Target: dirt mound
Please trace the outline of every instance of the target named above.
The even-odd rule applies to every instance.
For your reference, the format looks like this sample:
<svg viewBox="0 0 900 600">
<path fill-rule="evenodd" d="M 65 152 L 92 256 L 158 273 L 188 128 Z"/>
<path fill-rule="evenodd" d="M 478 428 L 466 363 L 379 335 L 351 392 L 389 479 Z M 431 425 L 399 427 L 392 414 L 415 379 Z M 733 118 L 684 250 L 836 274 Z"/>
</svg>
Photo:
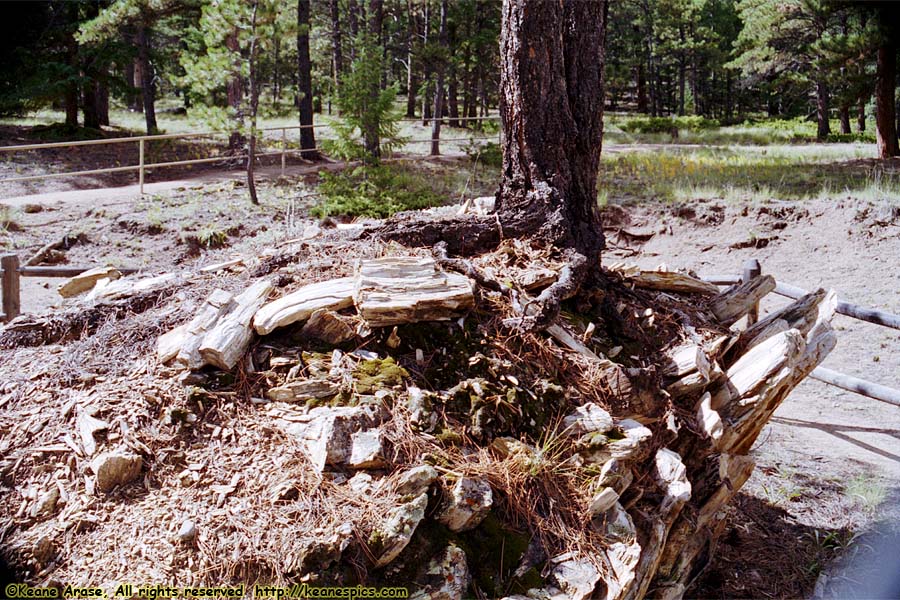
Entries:
<svg viewBox="0 0 900 600">
<path fill-rule="evenodd" d="M 771 285 L 765 277 L 722 293 L 686 274 L 618 266 L 606 274 L 607 287 L 566 301 L 562 319 L 544 333 L 521 333 L 504 320 L 526 312 L 531 294 L 552 282 L 558 265 L 545 251 L 512 241 L 472 262 L 482 277 L 504 282 L 500 292 L 479 288 L 462 275 L 436 269 L 430 257 L 392 244 L 327 241 L 302 245 L 218 271 L 159 281 L 153 302 L 104 301 L 140 287 L 127 278 L 95 288 L 95 303 L 55 317 L 22 319 L 3 331 L 3 337 L 50 345 L 3 350 L 2 480 L 12 491 L 0 500 L 13 519 L 0 550 L 24 579 L 37 583 L 64 581 L 105 585 L 137 580 L 174 582 L 178 585 L 255 583 L 402 586 L 428 594 L 501 596 L 537 590 L 577 597 L 642 597 L 650 588 L 681 596 L 722 530 L 722 511 L 754 468 L 746 454 L 774 409 L 831 347 L 829 296 L 821 290 L 792 311 L 743 330 L 728 330 Z"/>
</svg>

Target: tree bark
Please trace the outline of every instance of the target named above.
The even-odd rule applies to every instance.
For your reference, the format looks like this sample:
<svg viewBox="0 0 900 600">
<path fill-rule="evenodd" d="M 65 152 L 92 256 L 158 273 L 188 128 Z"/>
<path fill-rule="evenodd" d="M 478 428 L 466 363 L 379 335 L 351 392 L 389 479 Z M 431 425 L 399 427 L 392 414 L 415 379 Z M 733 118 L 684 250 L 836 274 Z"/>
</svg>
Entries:
<svg viewBox="0 0 900 600">
<path fill-rule="evenodd" d="M 852 133 L 851 129 L 850 118 L 850 108 L 849 103 L 841 106 L 839 110 L 840 126 L 841 134 L 848 134 Z"/>
<path fill-rule="evenodd" d="M 434 104 L 431 137 L 431 149 L 430 154 L 433 156 L 440 154 L 439 141 L 443 115 L 444 82 L 445 66 L 443 56 L 436 68 L 437 72 L 434 94 Z M 447 29 L 447 18 L 448 4 L 447 0 L 441 0 L 439 32 L 439 45 L 445 52 L 447 49 L 448 40 Z"/>
<path fill-rule="evenodd" d="M 143 24 L 139 24 L 137 34 L 138 58 L 140 65 L 142 102 L 143 103 L 147 135 L 152 135 L 158 132 L 158 128 L 155 111 L 155 92 L 152 66 L 149 55 L 149 45 L 147 27 Z"/>
<path fill-rule="evenodd" d="M 817 141 L 824 141 L 830 133 L 829 114 L 829 94 L 827 85 L 821 76 L 816 82 L 816 102 L 817 124 Z"/>
<path fill-rule="evenodd" d="M 597 206 L 597 179 L 602 137 L 604 38 L 607 5 L 606 1 L 551 3 L 540 0 L 505 0 L 502 10 L 500 112 L 503 123 L 501 138 L 503 162 L 496 209 L 505 229 L 534 232 L 536 238 L 558 247 L 576 250 L 595 268 L 604 243 Z"/>
<path fill-rule="evenodd" d="M 896 47 L 892 40 L 887 40 L 878 48 L 875 90 L 875 114 L 876 136 L 878 154 L 881 159 L 886 159 L 898 156 L 898 140 L 895 122 L 896 53 Z"/>
<path fill-rule="evenodd" d="M 299 103 L 300 137 L 301 157 L 313 157 L 316 153 L 316 144 L 313 126 L 313 99 L 310 50 L 309 44 L 310 22 L 310 0 L 297 0 L 297 22 L 298 28 L 297 39 Z"/>
<path fill-rule="evenodd" d="M 363 133 L 366 155 L 371 162 L 376 163 L 380 160 L 381 155 L 380 140 L 377 124 L 373 123 L 365 127 Z M 369 35 L 373 44 L 377 44 L 381 37 L 383 13 L 383 0 L 370 0 L 369 7 Z M 368 92 L 369 100 L 373 106 L 377 102 L 380 91 L 380 78 L 372 77 Z"/>
<path fill-rule="evenodd" d="M 861 97 L 858 102 L 857 111 L 857 131 L 861 133 L 865 131 L 866 127 L 866 116 L 865 112 L 866 104 L 866 99 L 863 97 Z"/>
<path fill-rule="evenodd" d="M 235 116 L 239 122 L 243 122 L 243 82 L 238 70 L 232 73 L 226 83 L 226 93 L 228 106 L 233 109 Z M 229 137 L 229 149 L 232 154 L 238 154 L 242 152 L 245 141 L 244 137 L 240 131 L 232 131 Z M 225 44 L 228 49 L 233 53 L 239 53 L 239 44 L 236 32 L 232 32 L 226 37 Z"/>
<path fill-rule="evenodd" d="M 647 93 L 647 86 L 644 61 L 641 61 L 637 67 L 637 74 L 636 78 L 637 82 L 637 112 L 645 114 L 649 112 L 649 105 Z"/>
<path fill-rule="evenodd" d="M 449 126 L 460 128 L 459 114 L 458 91 L 458 85 L 456 73 L 456 69 L 451 66 L 447 88 L 448 106 Z"/>
<path fill-rule="evenodd" d="M 129 98 L 129 110 L 140 113 L 144 113 L 142 94 L 142 77 L 140 71 L 140 62 L 136 57 L 126 68 L 126 77 L 131 90 Z"/>
<path fill-rule="evenodd" d="M 357 0 L 347 0 L 348 12 L 348 22 L 350 33 L 350 37 L 349 44 L 351 61 L 356 59 L 356 38 L 359 32 L 359 8 Z"/>
<path fill-rule="evenodd" d="M 87 128 L 100 129 L 100 119 L 97 110 L 98 103 L 97 100 L 97 81 L 93 77 L 85 79 L 82 88 L 82 109 L 84 125 Z"/>
<path fill-rule="evenodd" d="M 257 137 L 256 133 L 259 92 L 257 68 L 258 57 L 257 16 L 259 0 L 253 0 L 252 4 L 251 31 L 251 40 L 249 52 L 249 74 L 248 72 L 250 91 L 250 132 L 246 168 L 248 189 L 251 201 L 255 205 L 259 204 L 255 182 L 254 168 Z"/>
<path fill-rule="evenodd" d="M 343 73 L 342 35 L 339 14 L 339 7 L 338 0 L 330 0 L 330 11 L 332 31 L 332 43 L 333 47 L 332 54 L 332 62 L 335 90 L 338 89 L 340 78 Z"/>
<path fill-rule="evenodd" d="M 415 117 L 416 100 L 418 83 L 416 77 L 414 55 L 414 41 L 417 35 L 417 19 L 415 10 L 415 6 L 412 0 L 407 0 L 408 23 L 407 26 L 407 98 L 406 117 L 411 118 Z"/>
</svg>

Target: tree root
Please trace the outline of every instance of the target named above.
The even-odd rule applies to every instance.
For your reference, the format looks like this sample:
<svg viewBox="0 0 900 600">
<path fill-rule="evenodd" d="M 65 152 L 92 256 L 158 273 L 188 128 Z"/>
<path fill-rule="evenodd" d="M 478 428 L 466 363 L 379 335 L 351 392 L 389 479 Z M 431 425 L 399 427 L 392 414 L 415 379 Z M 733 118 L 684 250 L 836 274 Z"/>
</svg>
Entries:
<svg viewBox="0 0 900 600">
<path fill-rule="evenodd" d="M 504 325 L 525 332 L 540 331 L 545 329 L 554 323 L 560 313 L 561 302 L 576 295 L 588 278 L 590 260 L 583 254 L 573 250 L 567 252 L 567 263 L 560 271 L 559 278 L 534 299 L 528 301 L 521 309 L 522 316 L 503 320 Z"/>
</svg>

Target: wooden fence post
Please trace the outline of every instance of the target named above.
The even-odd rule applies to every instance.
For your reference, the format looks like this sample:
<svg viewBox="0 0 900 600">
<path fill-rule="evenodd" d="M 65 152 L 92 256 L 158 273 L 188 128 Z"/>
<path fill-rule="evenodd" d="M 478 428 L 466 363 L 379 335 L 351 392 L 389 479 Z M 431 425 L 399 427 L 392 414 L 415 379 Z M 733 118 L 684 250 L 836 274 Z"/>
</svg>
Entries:
<svg viewBox="0 0 900 600">
<path fill-rule="evenodd" d="M 145 146 L 145 141 L 142 136 L 139 141 L 139 190 L 141 197 L 144 193 L 144 182 Z"/>
<path fill-rule="evenodd" d="M 20 314 L 20 286 L 19 259 L 16 254 L 5 254 L 0 259 L 0 268 L 2 268 L 2 305 L 5 318 L 7 322 L 15 318 Z"/>
<path fill-rule="evenodd" d="M 745 283 L 761 275 L 761 265 L 757 259 L 748 259 L 743 264 L 743 271 L 741 279 L 742 283 Z M 747 326 L 752 325 L 758 321 L 759 313 L 759 304 L 758 301 L 747 314 Z"/>
</svg>

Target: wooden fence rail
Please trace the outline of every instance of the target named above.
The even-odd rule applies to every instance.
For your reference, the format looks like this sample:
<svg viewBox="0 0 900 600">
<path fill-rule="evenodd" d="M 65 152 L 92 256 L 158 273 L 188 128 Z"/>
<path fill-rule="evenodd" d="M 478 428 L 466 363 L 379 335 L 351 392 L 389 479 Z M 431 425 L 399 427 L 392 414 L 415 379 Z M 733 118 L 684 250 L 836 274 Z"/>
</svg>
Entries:
<svg viewBox="0 0 900 600">
<path fill-rule="evenodd" d="M 880 384 L 839 372 L 820 366 L 813 370 L 810 377 L 828 384 L 877 400 L 900 407 L 900 391 Z M 900 329 L 900 315 L 861 306 L 838 300 L 836 309 L 837 313 L 859 320 L 890 328 Z M 709 275 L 700 277 L 705 281 L 718 285 L 732 285 L 741 283 L 751 277 L 761 275 L 761 266 L 755 258 L 744 262 L 742 275 Z M 796 286 L 776 281 L 775 294 L 797 300 L 809 292 Z M 754 312 L 758 315 L 758 303 Z"/>
<path fill-rule="evenodd" d="M 139 194 L 144 195 L 145 174 L 147 170 L 176 166 L 185 166 L 247 159 L 247 153 L 234 155 L 151 163 L 147 163 L 145 157 L 146 143 L 151 141 L 208 137 L 227 134 L 227 132 L 206 131 L 199 132 L 147 135 L 67 142 L 57 142 L 8 146 L 0 146 L 0 155 L 10 155 L 20 152 L 59 148 L 128 143 L 138 143 L 138 164 L 114 167 L 34 175 L 26 175 L 2 178 L 0 184 L 17 182 L 34 181 L 64 177 L 136 171 L 138 175 Z M 288 131 L 327 128 L 331 124 L 315 124 L 264 128 L 260 128 L 261 140 L 265 140 L 265 132 L 280 132 L 280 149 L 272 152 L 256 152 L 256 158 L 280 156 L 282 175 L 284 174 L 287 155 L 302 155 L 322 151 L 319 147 L 293 150 L 288 148 Z M 406 140 L 411 144 L 441 142 L 473 141 L 483 139 L 493 139 L 493 135 L 473 136 L 463 138 L 431 138 Z M 465 122 L 499 121 L 499 116 L 488 116 L 459 119 Z M 419 122 L 423 119 L 400 119 L 404 122 Z M 439 119 L 424 119 L 424 121 L 432 122 Z"/>
</svg>

